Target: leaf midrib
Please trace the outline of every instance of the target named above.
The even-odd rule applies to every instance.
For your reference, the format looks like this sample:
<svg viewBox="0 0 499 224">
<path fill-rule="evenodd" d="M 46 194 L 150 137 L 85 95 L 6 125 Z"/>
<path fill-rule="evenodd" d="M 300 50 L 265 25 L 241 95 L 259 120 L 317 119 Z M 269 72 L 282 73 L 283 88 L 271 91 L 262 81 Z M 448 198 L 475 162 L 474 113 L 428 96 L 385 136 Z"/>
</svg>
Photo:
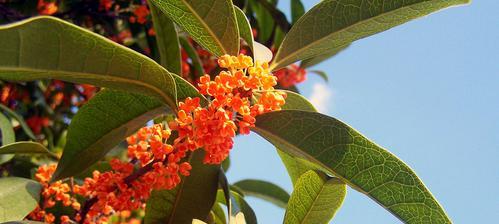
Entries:
<svg viewBox="0 0 499 224">
<path fill-rule="evenodd" d="M 225 49 L 220 41 L 213 31 L 211 29 L 197 13 L 190 5 L 186 0 L 181 0 L 192 13 L 199 22 L 203 25 L 210 35 L 214 37 L 216 43 L 220 48 L 221 49 L 223 54 L 227 54 L 227 50 Z"/>
<path fill-rule="evenodd" d="M 57 77 L 58 78 L 65 79 L 64 75 L 71 77 L 82 78 L 90 77 L 96 80 L 115 80 L 119 82 L 133 84 L 144 87 L 147 89 L 150 89 L 159 94 L 164 101 L 172 108 L 176 108 L 176 103 L 160 89 L 158 87 L 151 85 L 147 83 L 132 79 L 128 79 L 117 76 L 108 75 L 108 74 L 99 75 L 91 73 L 79 72 L 68 72 L 57 70 L 36 69 L 24 67 L 8 67 L 0 66 L 3 71 L 24 72 L 33 72 L 46 73 L 50 73 L 55 74 L 51 77 Z M 26 79 L 20 79 L 23 80 L 31 80 L 30 78 Z M 175 84 L 175 81 L 172 77 L 172 79 Z M 63 75 L 56 75 L 61 74 Z"/>
<path fill-rule="evenodd" d="M 325 187 L 324 187 L 326 183 L 326 182 L 321 179 L 322 185 L 321 183 L 321 188 L 317 195 L 315 197 L 312 203 L 311 202 L 311 207 L 309 210 L 308 208 L 306 215 L 305 215 L 300 223 L 303 224 L 304 224 L 307 219 L 307 218 L 310 214 L 312 209 L 311 208 L 313 207 L 314 207 L 315 202 L 317 201 L 319 197 L 322 193 Z M 321 178 L 320 176 L 319 178 Z"/>
<path fill-rule="evenodd" d="M 314 44 L 318 42 L 321 42 L 339 33 L 347 30 L 354 26 L 361 25 L 363 24 L 384 16 L 388 14 L 394 13 L 398 11 L 407 10 L 405 9 L 410 8 L 416 5 L 429 3 L 430 2 L 435 2 L 433 1 L 427 1 L 423 2 L 420 2 L 404 6 L 393 10 L 387 11 L 376 16 L 363 20 L 354 23 L 338 30 L 333 32 L 330 34 L 323 37 L 304 46 L 285 57 L 274 63 L 270 66 L 270 69 L 273 70 L 277 68 L 279 68 L 279 63 L 297 55 L 304 51 L 309 47 Z M 302 16 L 294 26 L 294 27 L 300 25 L 303 20 L 304 16 Z M 279 56 L 281 53 L 279 50 L 275 58 L 279 58 Z M 467 1 L 463 0 L 463 3 Z M 309 58 L 305 58 L 303 60 L 307 59 Z M 440 0 L 435 0 L 438 1 L 442 1 Z M 283 46 L 282 43 L 281 46 Z M 283 42 L 285 41 L 284 39 Z"/>
</svg>

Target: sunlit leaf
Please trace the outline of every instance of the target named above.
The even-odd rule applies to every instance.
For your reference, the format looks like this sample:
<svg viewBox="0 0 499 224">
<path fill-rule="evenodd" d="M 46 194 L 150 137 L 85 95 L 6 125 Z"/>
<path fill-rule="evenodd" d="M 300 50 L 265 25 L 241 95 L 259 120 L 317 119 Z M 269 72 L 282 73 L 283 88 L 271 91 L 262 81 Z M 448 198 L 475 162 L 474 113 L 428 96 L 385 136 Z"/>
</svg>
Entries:
<svg viewBox="0 0 499 224">
<path fill-rule="evenodd" d="M 245 14 L 240 8 L 234 6 L 234 10 L 235 14 L 238 24 L 239 33 L 241 38 L 247 43 L 249 47 L 253 50 L 253 45 L 254 39 L 252 29 L 250 23 L 247 18 Z"/>
<path fill-rule="evenodd" d="M 219 56 L 226 54 L 237 55 L 239 48 L 239 32 L 237 28 L 237 24 L 234 12 L 234 7 L 231 0 L 149 0 L 155 5 L 164 13 L 191 35 L 194 40 L 213 54 Z"/>
<path fill-rule="evenodd" d="M 153 4 L 148 4 L 151 11 L 151 15 L 154 27 L 156 40 L 160 56 L 160 64 L 168 70 L 172 72 L 177 74 L 181 74 L 181 55 L 179 42 L 176 29 L 174 23 L 163 13 Z"/>
<path fill-rule="evenodd" d="M 2 147 L 11 143 L 15 142 L 15 134 L 10 119 L 9 119 L 2 113 L 0 113 L 0 131 L 2 143 Z M 8 161 L 13 158 L 14 155 L 0 155 L 0 164 L 1 164 Z M 0 147 L 0 151 L 1 153 L 1 149 Z"/>
<path fill-rule="evenodd" d="M 58 79 L 70 82 L 85 83 L 127 91 L 137 92 L 158 97 L 172 108 L 176 108 L 176 91 L 175 82 L 172 74 L 152 60 L 147 57 L 94 33 L 54 17 L 43 17 L 31 18 L 23 21 L 0 27 L 0 69 L 0 79 L 12 81 L 27 81 L 39 79 Z"/>
<path fill-rule="evenodd" d="M 409 21 L 416 18 L 424 16 L 441 9 L 460 4 L 468 3 L 470 0 L 414 0 L 410 1 L 402 0 L 395 0 L 388 3 L 379 1 L 368 4 L 363 0 L 324 0 L 315 6 L 301 17 L 291 29 L 284 40 L 279 49 L 272 66 L 274 69 L 278 69 L 297 61 L 336 51 L 346 45 L 354 41 L 386 30 Z"/>
<path fill-rule="evenodd" d="M 15 177 L 6 177 L 4 178 L 0 178 L 0 222 L 4 222 L 21 220 L 37 207 L 40 197 L 41 185 L 35 181 L 27 179 Z"/>
<path fill-rule="evenodd" d="M 330 178 L 315 171 L 308 171 L 302 175 L 294 186 L 294 190 L 291 196 L 284 218 L 284 223 L 289 224 L 327 224 L 333 217 L 342 204 L 346 195 L 346 185 L 340 180 L 336 178 Z"/>
<path fill-rule="evenodd" d="M 6 145 L 15 142 L 15 134 L 10 120 L 2 113 L 0 113 L 0 131 L 2 138 L 2 145 Z"/>
<path fill-rule="evenodd" d="M 150 120 L 169 111 L 168 107 L 155 98 L 139 94 L 135 94 L 107 89 L 102 91 L 97 94 L 82 107 L 74 117 L 68 129 L 67 140 L 61 159 L 53 176 L 54 181 L 55 180 L 76 175 L 82 172 L 100 159 L 128 136 L 132 134 Z"/>
<path fill-rule="evenodd" d="M 451 223 L 443 209 L 415 173 L 405 163 L 383 148 L 377 145 L 347 125 L 338 120 L 315 112 L 292 110 L 284 110 L 275 112 L 270 112 L 257 117 L 256 127 L 254 131 L 273 143 L 277 147 L 293 156 L 303 158 L 321 167 L 329 173 L 339 178 L 353 188 L 369 196 L 401 220 L 408 223 Z"/>
</svg>

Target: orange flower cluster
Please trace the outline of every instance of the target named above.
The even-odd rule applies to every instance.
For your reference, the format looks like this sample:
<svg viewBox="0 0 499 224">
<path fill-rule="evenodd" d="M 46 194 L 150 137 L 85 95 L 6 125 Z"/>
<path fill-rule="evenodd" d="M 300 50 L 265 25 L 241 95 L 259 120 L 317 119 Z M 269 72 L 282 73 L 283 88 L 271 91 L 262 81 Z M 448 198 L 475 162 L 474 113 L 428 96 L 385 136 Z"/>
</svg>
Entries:
<svg viewBox="0 0 499 224">
<path fill-rule="evenodd" d="M 207 107 L 200 107 L 200 98 L 188 98 L 179 104 L 179 109 L 176 120 L 169 125 L 172 129 L 178 131 L 179 136 L 174 143 L 175 148 L 185 148 L 191 150 L 202 148 L 206 151 L 204 163 L 213 164 L 219 164 L 226 158 L 233 145 L 233 139 L 238 128 L 241 134 L 249 134 L 249 128 L 254 126 L 255 116 L 269 111 L 278 110 L 285 103 L 285 93 L 272 91 L 277 82 L 275 77 L 271 74 L 267 63 L 253 63 L 251 58 L 242 54 L 237 57 L 226 55 L 219 58 L 218 63 L 221 68 L 227 69 L 227 71 L 222 71 L 212 81 L 209 75 L 201 76 L 198 86 L 201 94 L 208 96 L 211 101 Z M 254 91 L 262 91 L 261 96 L 255 103 L 251 104 Z"/>
<path fill-rule="evenodd" d="M 274 72 L 274 74 L 277 78 L 280 86 L 287 88 L 302 82 L 306 80 L 306 70 L 302 68 L 295 64 L 292 64 L 292 65 Z"/>
<path fill-rule="evenodd" d="M 224 69 L 212 80 L 208 74 L 201 77 L 198 86 L 200 92 L 208 98 L 208 105 L 204 107 L 200 104 L 201 98 L 187 98 L 178 104 L 177 118 L 166 125 L 158 124 L 140 129 L 136 134 L 127 138 L 128 147 L 127 154 L 130 162 L 124 162 L 114 158 L 110 163 L 112 170 L 105 172 L 94 171 L 91 178 L 85 178 L 83 184 L 73 186 L 73 192 L 88 199 L 80 211 L 80 205 L 68 194 L 71 189 L 67 184 L 60 181 L 51 184 L 47 184 L 56 166 L 40 167 L 39 172 L 36 177 L 44 186 L 43 195 L 46 200 L 43 207 L 36 210 L 30 215 L 30 219 L 48 222 L 54 222 L 54 215 L 46 213 L 44 209 L 54 206 L 55 201 L 61 201 L 64 206 L 71 206 L 78 211 L 73 218 L 81 223 L 106 223 L 110 215 L 143 208 L 153 189 L 174 189 L 181 181 L 181 176 L 188 176 L 192 168 L 190 164 L 182 161 L 189 152 L 202 148 L 205 152 L 204 164 L 220 164 L 228 155 L 233 145 L 233 139 L 238 131 L 242 134 L 249 134 L 249 128 L 255 126 L 256 116 L 270 111 L 279 110 L 285 101 L 285 93 L 273 90 L 278 80 L 271 74 L 267 63 L 254 63 L 251 58 L 242 54 L 238 56 L 222 56 L 218 61 L 219 66 Z M 62 216 L 61 222 L 68 222 L 70 217 Z M 175 130 L 175 140 L 170 138 Z"/>
<path fill-rule="evenodd" d="M 180 175 L 187 176 L 190 174 L 191 165 L 185 162 L 181 163 L 181 158 L 185 157 L 185 151 L 175 149 L 170 145 L 166 143 L 170 135 L 170 130 L 165 129 L 162 124 L 156 124 L 151 127 L 145 127 L 141 129 L 134 135 L 127 138 L 128 145 L 128 157 L 133 161 L 138 161 L 140 169 L 146 171 L 141 176 L 137 176 L 137 179 L 129 179 L 139 171 L 135 171 L 133 162 L 123 162 L 115 158 L 111 162 L 112 171 L 101 173 L 95 170 L 92 178 L 85 178 L 83 186 L 75 186 L 75 193 L 79 194 L 85 197 L 97 200 L 89 210 L 85 218 L 85 223 L 100 223 L 106 221 L 108 216 L 115 212 L 119 212 L 133 210 L 143 207 L 150 194 L 152 189 L 171 189 L 180 183 L 181 179 Z M 80 220 L 82 217 L 77 216 L 75 220 Z"/>
<path fill-rule="evenodd" d="M 133 17 L 132 15 L 129 19 L 130 23 L 134 23 L 136 22 L 140 24 L 145 24 L 150 13 L 150 12 L 146 5 L 139 5 L 141 6 L 137 6 L 133 11 Z"/>
<path fill-rule="evenodd" d="M 51 177 L 55 170 L 56 166 L 55 164 L 51 165 L 43 165 L 39 167 L 35 177 L 42 185 L 43 189 L 41 194 L 43 199 L 43 203 L 39 206 L 32 212 L 28 215 L 30 219 L 43 221 L 46 223 L 55 223 L 55 217 L 52 213 L 46 212 L 46 210 L 55 206 L 58 201 L 65 207 L 71 206 L 73 209 L 78 210 L 80 209 L 80 205 L 76 199 L 70 196 L 71 188 L 68 184 L 61 181 L 57 181 L 53 183 L 49 183 Z M 61 223 L 69 223 L 69 217 L 65 215 L 60 217 Z"/>
<path fill-rule="evenodd" d="M 52 15 L 56 13 L 58 9 L 58 7 L 55 1 L 38 0 L 37 9 L 39 14 L 42 15 Z"/>
</svg>

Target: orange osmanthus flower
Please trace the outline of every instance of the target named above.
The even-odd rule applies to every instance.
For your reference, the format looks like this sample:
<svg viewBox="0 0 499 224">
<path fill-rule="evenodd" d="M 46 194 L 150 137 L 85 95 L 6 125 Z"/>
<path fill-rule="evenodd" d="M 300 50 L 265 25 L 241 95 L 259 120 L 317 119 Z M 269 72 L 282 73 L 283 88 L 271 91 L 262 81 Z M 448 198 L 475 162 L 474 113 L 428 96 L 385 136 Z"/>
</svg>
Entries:
<svg viewBox="0 0 499 224">
<path fill-rule="evenodd" d="M 267 63 L 255 62 L 249 57 L 242 54 L 238 56 L 224 55 L 218 59 L 218 65 L 224 70 L 212 79 L 208 74 L 199 79 L 198 86 L 200 93 L 208 98 L 208 106 L 201 106 L 200 98 L 186 98 L 178 104 L 177 118 L 166 124 L 157 124 L 142 128 L 126 139 L 128 144 L 127 155 L 129 162 L 114 159 L 110 161 L 111 170 L 106 172 L 93 171 L 92 177 L 85 178 L 81 185 L 74 185 L 72 189 L 63 181 L 47 184 L 56 166 L 41 166 L 36 176 L 43 186 L 44 205 L 31 213 L 29 218 L 50 223 L 55 222 L 55 217 L 43 210 L 54 206 L 55 202 L 59 201 L 65 206 L 71 206 L 78 211 L 72 218 L 81 223 L 106 223 L 111 214 L 127 214 L 127 212 L 143 208 L 152 190 L 173 189 L 181 182 L 181 176 L 190 176 L 191 164 L 182 161 L 190 152 L 200 149 L 205 151 L 204 164 L 220 164 L 228 155 L 233 146 L 236 133 L 247 134 L 256 121 L 256 116 L 267 112 L 279 110 L 285 104 L 285 92 L 274 91 L 274 87 L 277 83 L 277 78 L 271 74 Z M 68 192 L 87 198 L 84 206 L 80 206 Z M 70 222 L 71 216 L 60 216 L 61 222 Z M 175 135 L 175 139 L 169 138 Z"/>
</svg>

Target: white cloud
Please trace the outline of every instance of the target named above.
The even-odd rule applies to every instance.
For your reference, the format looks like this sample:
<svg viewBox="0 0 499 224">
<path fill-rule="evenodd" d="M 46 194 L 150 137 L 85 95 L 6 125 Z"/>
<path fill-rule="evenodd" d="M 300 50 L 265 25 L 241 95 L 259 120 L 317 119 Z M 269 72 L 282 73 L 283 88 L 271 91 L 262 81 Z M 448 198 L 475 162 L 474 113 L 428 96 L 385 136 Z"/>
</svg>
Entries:
<svg viewBox="0 0 499 224">
<path fill-rule="evenodd" d="M 326 85 L 322 83 L 316 83 L 313 85 L 313 89 L 311 94 L 309 98 L 309 101 L 315 106 L 318 111 L 322 113 L 326 113 L 328 109 L 328 108 L 331 104 L 332 99 L 333 95 L 333 91 Z"/>
</svg>

